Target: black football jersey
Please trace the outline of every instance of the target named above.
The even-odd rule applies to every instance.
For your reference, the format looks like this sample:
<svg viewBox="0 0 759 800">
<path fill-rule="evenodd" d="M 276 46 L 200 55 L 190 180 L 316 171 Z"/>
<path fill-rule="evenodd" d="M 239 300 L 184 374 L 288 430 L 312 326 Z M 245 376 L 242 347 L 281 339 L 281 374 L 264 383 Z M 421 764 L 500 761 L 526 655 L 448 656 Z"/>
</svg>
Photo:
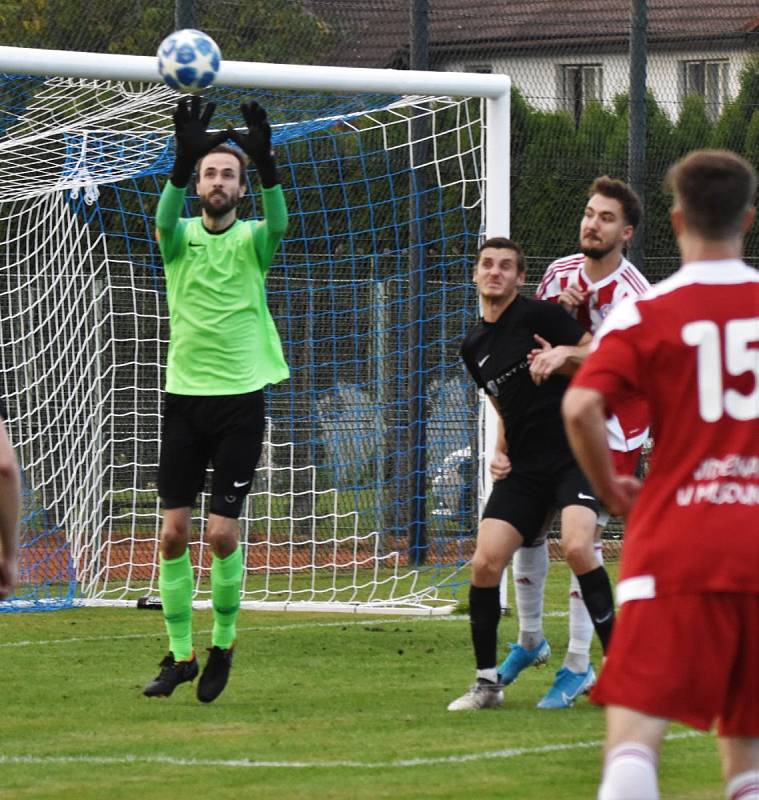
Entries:
<svg viewBox="0 0 759 800">
<path fill-rule="evenodd" d="M 554 375 L 538 386 L 532 380 L 527 359 L 528 353 L 538 346 L 533 335 L 538 334 L 553 345 L 576 345 L 586 332 L 562 307 L 550 302 L 530 299 L 518 295 L 493 324 L 481 319 L 464 340 L 461 347 L 462 358 L 479 387 L 494 398 L 505 427 L 509 455 L 514 469 L 530 471 L 549 469 L 571 457 L 560 412 L 561 400 L 569 381 L 565 376 Z"/>
</svg>

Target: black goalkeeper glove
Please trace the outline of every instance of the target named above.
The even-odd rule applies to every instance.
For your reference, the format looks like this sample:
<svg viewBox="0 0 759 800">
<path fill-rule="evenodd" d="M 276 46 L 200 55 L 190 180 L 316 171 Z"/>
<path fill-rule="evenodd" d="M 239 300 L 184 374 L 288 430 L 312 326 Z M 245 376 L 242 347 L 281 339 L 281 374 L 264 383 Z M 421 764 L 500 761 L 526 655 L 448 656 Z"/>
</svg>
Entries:
<svg viewBox="0 0 759 800">
<path fill-rule="evenodd" d="M 185 97 L 180 100 L 173 114 L 175 130 L 176 155 L 170 178 L 172 183 L 179 188 L 186 187 L 190 180 L 197 161 L 215 147 L 227 140 L 228 135 L 226 130 L 211 134 L 206 131 L 216 106 L 214 102 L 208 102 L 201 115 L 201 98 L 196 95 L 189 99 Z"/>
<path fill-rule="evenodd" d="M 240 133 L 233 128 L 228 128 L 227 134 L 252 160 L 258 172 L 263 187 L 270 188 L 280 182 L 275 160 L 271 148 L 271 129 L 265 109 L 255 101 L 240 105 L 240 109 L 248 129 L 247 133 Z"/>
</svg>

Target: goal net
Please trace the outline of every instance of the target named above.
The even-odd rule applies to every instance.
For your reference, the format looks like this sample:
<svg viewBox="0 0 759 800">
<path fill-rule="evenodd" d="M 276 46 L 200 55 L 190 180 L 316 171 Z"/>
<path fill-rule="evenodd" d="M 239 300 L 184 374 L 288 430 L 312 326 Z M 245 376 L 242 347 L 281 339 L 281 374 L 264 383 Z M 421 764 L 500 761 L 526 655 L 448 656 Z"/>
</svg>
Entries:
<svg viewBox="0 0 759 800">
<path fill-rule="evenodd" d="M 266 391 L 266 437 L 261 463 L 240 520 L 244 560 L 243 607 L 384 610 L 436 613 L 450 609 L 465 578 L 459 570 L 471 555 L 477 510 L 477 396 L 462 367 L 457 349 L 477 310 L 470 265 L 483 226 L 484 102 L 478 98 L 216 89 L 205 96 L 218 102 L 215 125 L 238 119 L 240 100 L 254 97 L 268 110 L 289 212 L 289 230 L 267 278 L 268 298 L 293 376 Z M 0 180 L 2 393 L 10 414 L 6 424 L 22 465 L 23 499 L 19 590 L 3 610 L 52 608 L 77 604 L 128 603 L 157 594 L 160 510 L 156 487 L 162 392 L 169 330 L 162 267 L 154 236 L 154 213 L 174 157 L 171 114 L 179 96 L 163 85 L 63 77 L 37 78 L 5 74 L 0 85 Z M 203 528 L 210 498 L 203 493 L 195 507 L 190 551 L 196 574 L 195 603 L 209 603 L 210 551 Z M 243 218 L 262 214 L 254 175 L 240 209 Z M 185 213 L 199 213 L 191 196 Z"/>
</svg>

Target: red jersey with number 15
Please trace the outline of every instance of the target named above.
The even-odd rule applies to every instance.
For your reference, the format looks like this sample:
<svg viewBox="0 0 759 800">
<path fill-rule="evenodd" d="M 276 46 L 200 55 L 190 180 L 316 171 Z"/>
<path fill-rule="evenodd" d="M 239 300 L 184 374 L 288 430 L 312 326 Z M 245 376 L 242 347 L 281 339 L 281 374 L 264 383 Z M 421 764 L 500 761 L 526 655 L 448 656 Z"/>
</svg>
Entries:
<svg viewBox="0 0 759 800">
<path fill-rule="evenodd" d="M 647 400 L 656 446 L 644 485 L 627 521 L 618 593 L 619 602 L 662 595 L 720 591 L 759 593 L 759 273 L 739 260 L 690 263 L 640 298 L 626 300 L 612 312 L 599 331 L 592 352 L 573 379 L 573 385 L 595 389 L 613 406 L 615 398 L 629 391 L 641 392 Z"/>
</svg>

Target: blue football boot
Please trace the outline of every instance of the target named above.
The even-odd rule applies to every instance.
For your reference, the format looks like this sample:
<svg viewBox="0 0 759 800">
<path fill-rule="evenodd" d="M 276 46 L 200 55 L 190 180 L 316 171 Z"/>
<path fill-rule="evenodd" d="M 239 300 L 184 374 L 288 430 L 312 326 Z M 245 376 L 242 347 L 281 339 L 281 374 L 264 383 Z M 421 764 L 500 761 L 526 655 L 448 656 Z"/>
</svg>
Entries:
<svg viewBox="0 0 759 800">
<path fill-rule="evenodd" d="M 574 672 L 563 666 L 557 673 L 553 685 L 536 706 L 541 709 L 554 709 L 569 708 L 580 694 L 589 692 L 596 682 L 596 676 L 591 664 L 585 672 Z"/>
<path fill-rule="evenodd" d="M 531 666 L 537 667 L 546 663 L 552 653 L 548 643 L 545 639 L 535 648 L 529 650 L 516 643 L 509 643 L 510 652 L 498 669 L 499 679 L 503 686 L 513 683 L 521 672 Z"/>
</svg>

